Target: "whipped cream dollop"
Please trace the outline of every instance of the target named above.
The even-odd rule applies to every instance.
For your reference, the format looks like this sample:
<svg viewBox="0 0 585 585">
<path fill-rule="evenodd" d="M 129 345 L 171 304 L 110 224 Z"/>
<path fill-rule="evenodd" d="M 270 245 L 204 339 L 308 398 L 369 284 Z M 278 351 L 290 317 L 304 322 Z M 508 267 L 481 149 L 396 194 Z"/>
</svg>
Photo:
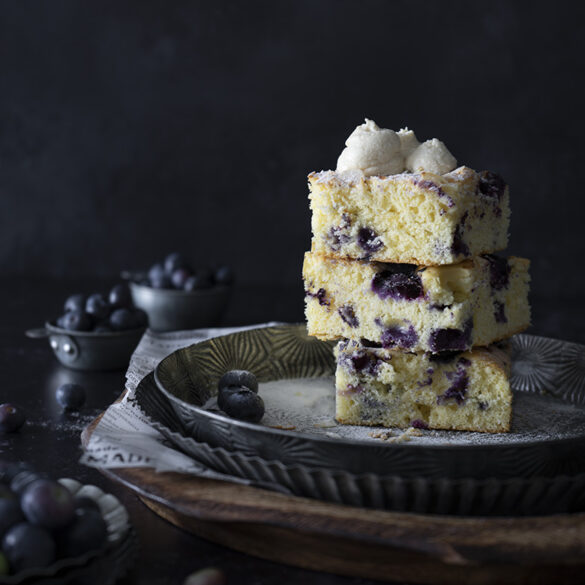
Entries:
<svg viewBox="0 0 585 585">
<path fill-rule="evenodd" d="M 348 138 L 346 142 L 346 147 L 338 158 L 337 167 L 337 172 L 352 171 L 360 171 L 367 176 L 379 176 L 397 174 L 407 171 L 414 172 L 428 171 L 437 174 L 444 174 L 456 169 L 457 161 L 447 148 L 444 143 L 435 138 L 420 143 L 412 130 L 404 128 L 396 132 L 389 129 L 382 129 L 372 120 L 366 119 L 364 124 L 357 127 Z"/>
</svg>

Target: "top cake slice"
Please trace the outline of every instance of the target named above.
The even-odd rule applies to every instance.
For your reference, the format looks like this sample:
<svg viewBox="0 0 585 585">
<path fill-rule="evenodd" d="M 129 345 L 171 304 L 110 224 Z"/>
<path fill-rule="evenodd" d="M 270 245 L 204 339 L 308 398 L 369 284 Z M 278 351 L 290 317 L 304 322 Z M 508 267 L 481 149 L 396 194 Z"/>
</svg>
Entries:
<svg viewBox="0 0 585 585">
<path fill-rule="evenodd" d="M 500 176 L 488 171 L 478 173 L 467 167 L 459 167 L 451 172 L 440 174 L 425 171 L 382 176 L 367 176 L 360 172 L 321 171 L 309 174 L 310 202 L 312 213 L 312 251 L 335 257 L 430 266 L 456 263 L 479 254 L 490 253 L 504 249 L 507 245 L 510 213 L 508 187 Z"/>
</svg>

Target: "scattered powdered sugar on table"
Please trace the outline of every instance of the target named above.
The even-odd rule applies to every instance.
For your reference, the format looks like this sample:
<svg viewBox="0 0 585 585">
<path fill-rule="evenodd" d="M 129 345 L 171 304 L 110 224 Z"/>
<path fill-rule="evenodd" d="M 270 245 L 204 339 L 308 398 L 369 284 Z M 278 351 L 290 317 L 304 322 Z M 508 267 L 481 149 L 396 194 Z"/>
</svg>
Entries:
<svg viewBox="0 0 585 585">
<path fill-rule="evenodd" d="M 370 427 L 338 424 L 335 420 L 335 391 L 333 377 L 319 378 L 278 380 L 260 384 L 259 393 L 265 402 L 266 412 L 261 422 L 264 426 L 292 430 L 310 435 L 348 440 L 381 441 L 372 435 L 374 431 L 382 431 L 384 427 Z M 409 443 L 418 444 L 483 445 L 540 441 L 581 436 L 585 433 L 585 408 L 569 404 L 553 397 L 521 392 L 516 392 L 514 396 L 512 428 L 510 433 L 484 433 L 455 431 L 422 431 L 421 435 L 409 435 Z M 398 437 L 404 430 L 393 429 Z"/>
</svg>

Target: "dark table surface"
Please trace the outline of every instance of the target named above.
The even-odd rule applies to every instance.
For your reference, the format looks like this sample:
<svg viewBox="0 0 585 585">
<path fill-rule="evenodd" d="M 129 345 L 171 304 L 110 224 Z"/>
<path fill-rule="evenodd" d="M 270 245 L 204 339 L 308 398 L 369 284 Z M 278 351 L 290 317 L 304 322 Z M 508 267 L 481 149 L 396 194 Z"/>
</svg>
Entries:
<svg viewBox="0 0 585 585">
<path fill-rule="evenodd" d="M 223 569 L 229 584 L 255 585 L 312 583 L 324 585 L 369 584 L 369 580 L 342 577 L 298 569 L 257 559 L 200 539 L 175 527 L 148 510 L 131 491 L 109 480 L 98 471 L 80 464 L 80 433 L 83 427 L 115 400 L 124 388 L 124 372 L 82 373 L 62 367 L 55 359 L 46 340 L 30 340 L 23 335 L 26 329 L 41 326 L 47 318 L 56 318 L 66 296 L 74 292 L 106 291 L 113 282 L 102 280 L 2 279 L 1 294 L 3 317 L 0 332 L 0 366 L 4 381 L 0 401 L 17 403 L 27 412 L 27 425 L 18 433 L 0 436 L 0 457 L 9 460 L 26 460 L 39 469 L 78 479 L 84 483 L 92 483 L 116 495 L 127 508 L 139 538 L 140 550 L 134 567 L 120 584 L 181 584 L 187 575 L 199 569 L 212 566 Z M 303 320 L 302 284 L 295 287 L 279 289 L 269 286 L 237 287 L 221 325 L 241 325 L 269 321 L 299 322 Z M 533 297 L 533 324 L 530 333 L 585 343 L 585 312 L 581 298 L 543 299 Z M 65 415 L 54 398 L 56 388 L 64 382 L 78 382 L 87 390 L 87 401 L 79 415 Z"/>
</svg>

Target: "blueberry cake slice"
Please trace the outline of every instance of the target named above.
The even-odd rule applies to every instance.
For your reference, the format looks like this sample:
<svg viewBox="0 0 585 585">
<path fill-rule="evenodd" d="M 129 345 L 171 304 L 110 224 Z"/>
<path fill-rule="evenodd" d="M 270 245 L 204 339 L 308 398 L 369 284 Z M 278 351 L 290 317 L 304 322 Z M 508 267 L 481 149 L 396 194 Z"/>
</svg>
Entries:
<svg viewBox="0 0 585 585">
<path fill-rule="evenodd" d="M 443 175 L 423 171 L 383 176 L 367 176 L 358 171 L 323 171 L 309 174 L 310 202 L 312 213 L 313 251 L 333 256 L 376 261 L 428 265 L 452 264 L 482 253 L 491 253 L 506 248 L 510 215 L 508 188 L 501 176 L 485 171 L 478 173 L 467 167 L 460 167 Z"/>
<path fill-rule="evenodd" d="M 523 330 L 530 325 L 530 307 L 528 301 L 529 277 L 529 261 L 518 257 L 503 258 L 492 255 L 484 255 L 453 265 L 422 267 L 410 264 L 396 264 L 340 259 L 309 252 L 305 256 L 303 268 L 306 296 L 306 316 L 309 334 L 322 339 L 350 338 L 357 341 L 364 339 L 386 348 L 396 348 L 411 351 L 428 351 L 432 353 L 467 350 L 474 346 L 485 346 Z"/>
<path fill-rule="evenodd" d="M 336 378 L 336 418 L 339 423 L 357 425 L 380 425 L 389 427 L 477 431 L 482 432 L 508 432 L 510 427 L 512 396 L 508 379 L 510 362 L 507 352 L 495 346 L 474 349 L 466 352 L 444 354 L 414 353 L 368 347 L 347 339 L 337 345 L 335 351 L 337 361 Z"/>
</svg>

